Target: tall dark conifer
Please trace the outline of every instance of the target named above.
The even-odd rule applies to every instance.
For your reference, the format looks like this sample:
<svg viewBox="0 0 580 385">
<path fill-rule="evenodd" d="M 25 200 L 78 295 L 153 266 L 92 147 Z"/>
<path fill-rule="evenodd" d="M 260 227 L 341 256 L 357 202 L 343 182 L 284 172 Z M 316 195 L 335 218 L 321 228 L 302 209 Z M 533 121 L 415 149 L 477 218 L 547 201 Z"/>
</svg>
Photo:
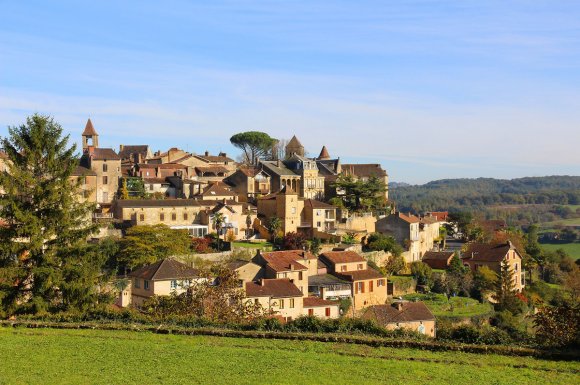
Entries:
<svg viewBox="0 0 580 385">
<path fill-rule="evenodd" d="M 85 256 L 79 256 L 79 248 L 86 246 L 86 238 L 96 229 L 90 220 L 91 205 L 79 201 L 79 182 L 70 177 L 78 164 L 75 145 L 69 146 L 69 136 L 63 136 L 61 126 L 49 117 L 36 114 L 27 118 L 26 124 L 16 127 L 9 127 L 9 136 L 1 139 L 1 146 L 6 154 L 8 170 L 0 174 L 0 217 L 4 223 L 0 228 L 0 308 L 5 314 L 39 312 L 63 308 L 83 301 L 81 297 L 92 295 L 95 289 L 95 281 L 86 279 L 87 275 L 94 278 L 100 267 Z"/>
</svg>

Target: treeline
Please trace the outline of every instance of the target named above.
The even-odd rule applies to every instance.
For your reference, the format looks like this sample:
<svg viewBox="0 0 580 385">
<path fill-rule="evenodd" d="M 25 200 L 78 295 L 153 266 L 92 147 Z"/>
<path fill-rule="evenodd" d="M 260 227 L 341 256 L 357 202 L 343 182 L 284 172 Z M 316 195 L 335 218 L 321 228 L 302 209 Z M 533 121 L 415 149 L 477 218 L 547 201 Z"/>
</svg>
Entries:
<svg viewBox="0 0 580 385">
<path fill-rule="evenodd" d="M 423 185 L 405 186 L 398 186 L 390 189 L 390 198 L 395 201 L 399 210 L 417 212 L 445 210 L 454 211 L 468 210 L 473 211 L 480 211 L 486 216 L 492 218 L 502 217 L 509 222 L 544 221 L 576 216 L 576 212 L 559 206 L 580 204 L 580 176 L 549 176 L 545 177 L 530 177 L 508 180 L 502 180 L 490 178 L 466 179 L 447 179 L 434 181 Z M 537 205 L 528 211 L 516 206 L 512 211 L 506 210 L 505 205 Z"/>
</svg>

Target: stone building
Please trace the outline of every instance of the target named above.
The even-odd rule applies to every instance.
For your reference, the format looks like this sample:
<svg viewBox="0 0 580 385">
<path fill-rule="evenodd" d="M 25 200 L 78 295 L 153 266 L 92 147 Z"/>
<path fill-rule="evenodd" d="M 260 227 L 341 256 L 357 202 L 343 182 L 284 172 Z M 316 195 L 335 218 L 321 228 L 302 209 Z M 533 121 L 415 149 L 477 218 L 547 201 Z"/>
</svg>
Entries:
<svg viewBox="0 0 580 385">
<path fill-rule="evenodd" d="M 363 312 L 362 318 L 374 321 L 388 330 L 405 329 L 432 337 L 436 336 L 436 318 L 423 302 L 415 302 L 397 301 L 392 304 L 372 305 Z"/>
<path fill-rule="evenodd" d="M 81 158 L 81 166 L 91 170 L 96 174 L 96 184 L 95 191 L 97 204 L 106 211 L 115 199 L 119 188 L 119 180 L 121 176 L 121 159 L 113 149 L 109 148 L 102 148 L 98 147 L 98 135 L 90 119 L 88 119 L 86 126 L 82 134 L 83 154 Z"/>
</svg>

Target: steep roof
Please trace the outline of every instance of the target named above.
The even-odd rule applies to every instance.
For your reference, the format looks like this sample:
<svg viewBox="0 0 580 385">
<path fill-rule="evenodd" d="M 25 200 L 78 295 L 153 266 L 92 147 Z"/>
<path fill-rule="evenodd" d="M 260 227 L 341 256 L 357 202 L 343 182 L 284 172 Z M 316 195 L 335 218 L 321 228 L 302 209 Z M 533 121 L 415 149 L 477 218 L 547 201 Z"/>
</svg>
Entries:
<svg viewBox="0 0 580 385">
<path fill-rule="evenodd" d="M 213 166 L 196 166 L 195 169 L 197 173 L 211 173 L 215 174 L 222 173 L 227 173 L 228 169 L 223 166 L 215 165 Z"/>
<path fill-rule="evenodd" d="M 399 218 L 409 223 L 419 223 L 421 219 L 409 213 L 408 215 L 404 214 L 400 212 L 397 212 L 396 214 L 398 218 Z"/>
<path fill-rule="evenodd" d="M 352 175 L 358 177 L 373 177 L 371 176 L 379 177 L 383 177 L 387 176 L 387 174 L 380 164 L 342 164 L 342 173 L 348 175 Z"/>
<path fill-rule="evenodd" d="M 467 246 L 467 250 L 463 255 L 463 259 L 468 259 L 471 261 L 494 262 L 501 262 L 504 258 L 508 252 L 513 247 L 508 241 L 507 243 L 499 244 L 472 243 Z"/>
<path fill-rule="evenodd" d="M 289 297 L 302 297 L 302 292 L 290 280 L 286 278 L 280 279 L 262 279 L 259 283 L 251 282 L 247 282 L 245 286 L 246 297 L 274 297 L 278 298 Z"/>
<path fill-rule="evenodd" d="M 297 135 L 293 135 L 293 136 L 286 146 L 287 147 L 304 147 L 301 143 L 296 136 Z"/>
<path fill-rule="evenodd" d="M 303 299 L 303 307 L 307 308 L 314 307 L 338 306 L 340 304 L 336 301 L 333 301 L 325 300 L 321 298 L 317 297 L 307 297 Z"/>
<path fill-rule="evenodd" d="M 259 264 L 265 264 L 277 272 L 291 271 L 294 270 L 298 271 L 307 270 L 307 267 L 297 260 L 310 259 L 317 259 L 311 254 L 301 250 L 288 250 L 286 251 L 266 252 L 257 254 L 252 260 Z"/>
<path fill-rule="evenodd" d="M 332 205 L 319 201 L 312 199 L 305 199 L 304 202 L 305 207 L 308 207 L 312 209 L 336 209 L 336 207 Z"/>
<path fill-rule="evenodd" d="M 149 280 L 167 280 L 172 279 L 195 278 L 199 276 L 199 271 L 172 259 L 167 258 L 152 264 L 138 269 L 128 274 L 127 276 Z"/>
<path fill-rule="evenodd" d="M 366 262 L 366 259 L 357 253 L 353 251 L 328 251 L 330 252 L 325 252 L 320 255 L 320 257 L 325 259 L 334 264 L 341 263 Z"/>
<path fill-rule="evenodd" d="M 87 121 L 84 131 L 83 130 L 82 136 L 91 136 L 98 135 L 95 129 L 94 128 L 90 118 Z"/>
<path fill-rule="evenodd" d="M 224 183 L 217 182 L 211 184 L 205 188 L 201 195 L 206 196 L 232 196 L 236 194 Z"/>
<path fill-rule="evenodd" d="M 121 159 L 125 159 L 129 158 L 132 154 L 141 154 L 144 159 L 147 154 L 149 149 L 149 145 L 123 145 L 122 149 L 120 149 L 119 154 L 119 155 Z"/>
<path fill-rule="evenodd" d="M 112 149 L 110 148 L 94 148 L 91 157 L 94 160 L 120 160 L 120 158 L 116 152 Z"/>
<path fill-rule="evenodd" d="M 323 146 L 319 155 L 317 159 L 320 160 L 330 159 L 331 158 L 327 149 L 326 146 Z"/>
<path fill-rule="evenodd" d="M 316 256 L 311 253 L 312 252 L 301 250 L 296 249 L 294 250 L 284 250 L 280 251 L 262 252 L 261 253 L 262 256 L 274 257 L 279 256 L 284 256 L 291 257 L 297 259 L 316 259 Z"/>
<path fill-rule="evenodd" d="M 226 156 L 225 154 L 221 153 L 218 156 L 212 155 L 206 152 L 204 155 L 196 155 L 194 156 L 209 163 L 217 163 L 234 162 L 234 160 Z"/>
<path fill-rule="evenodd" d="M 441 251 L 443 252 L 427 251 L 422 258 L 422 262 L 428 265 L 432 268 L 437 269 L 445 269 L 448 267 L 448 263 L 453 256 L 454 252 L 452 251 Z"/>
<path fill-rule="evenodd" d="M 357 281 L 373 279 L 384 278 L 382 274 L 371 268 L 363 270 L 350 271 L 342 272 L 335 272 L 334 274 L 344 279 L 352 282 Z"/>
<path fill-rule="evenodd" d="M 300 177 L 296 173 L 286 167 L 282 162 L 272 161 L 261 161 L 262 165 L 266 168 L 272 173 L 281 176 L 289 176 Z"/>
<path fill-rule="evenodd" d="M 390 305 L 391 304 L 374 305 L 367 308 L 361 318 L 374 320 L 381 325 L 385 325 L 391 323 L 399 323 L 423 321 L 430 321 L 435 320 L 435 317 L 423 302 L 402 302 L 404 303 L 399 303 L 401 307 L 400 311 L 397 307 L 397 303 Z"/>
</svg>

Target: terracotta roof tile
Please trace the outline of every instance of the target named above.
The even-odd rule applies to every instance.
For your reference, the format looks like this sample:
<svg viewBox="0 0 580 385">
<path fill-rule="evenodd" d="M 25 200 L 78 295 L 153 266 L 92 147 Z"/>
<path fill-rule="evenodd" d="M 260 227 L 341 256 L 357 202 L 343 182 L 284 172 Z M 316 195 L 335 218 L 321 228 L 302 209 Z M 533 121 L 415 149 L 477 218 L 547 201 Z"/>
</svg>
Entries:
<svg viewBox="0 0 580 385">
<path fill-rule="evenodd" d="M 327 260 L 333 264 L 342 263 L 363 262 L 367 260 L 360 255 L 353 251 L 332 251 L 326 252 L 321 254 L 320 257 Z"/>
<path fill-rule="evenodd" d="M 341 278 L 352 282 L 357 281 L 374 279 L 385 278 L 382 274 L 375 270 L 370 268 L 363 270 L 350 271 L 344 272 L 340 272 L 333 273 Z"/>
<path fill-rule="evenodd" d="M 247 282 L 245 285 L 246 297 L 273 297 L 277 298 L 290 297 L 301 297 L 302 293 L 289 279 L 285 278 L 281 279 L 262 279 L 259 283 L 251 282 Z"/>
<path fill-rule="evenodd" d="M 94 128 L 90 118 L 87 121 L 85 128 L 82 134 L 82 136 L 89 136 L 98 135 L 95 129 Z"/>
<path fill-rule="evenodd" d="M 468 259 L 474 261 L 501 262 L 512 247 L 509 243 L 497 244 L 472 243 L 467 246 L 467 250 L 463 255 L 463 259 Z"/>
<path fill-rule="evenodd" d="M 367 308 L 362 317 L 362 318 L 374 320 L 381 325 L 385 325 L 391 323 L 400 323 L 422 321 L 430 321 L 435 320 L 435 317 L 423 302 L 402 302 L 400 311 L 395 304 L 374 305 Z"/>
<path fill-rule="evenodd" d="M 340 306 L 339 305 L 338 301 L 333 301 L 325 300 L 321 298 L 317 297 L 307 297 L 303 299 L 303 307 L 307 308 L 314 307 Z"/>
<path fill-rule="evenodd" d="M 450 259 L 453 257 L 454 251 L 441 251 L 443 252 L 427 251 L 422 258 L 422 262 L 428 265 L 432 268 L 437 269 L 445 269 L 448 267 Z"/>
<path fill-rule="evenodd" d="M 320 160 L 324 160 L 329 159 L 331 158 L 327 149 L 326 146 L 323 146 L 319 155 L 317 159 Z"/>
<path fill-rule="evenodd" d="M 128 276 L 150 280 L 166 280 L 173 279 L 194 278 L 199 277 L 199 271 L 175 260 L 166 258 L 153 264 L 140 268 L 128 274 Z"/>
<path fill-rule="evenodd" d="M 95 160 L 120 160 L 120 158 L 116 152 L 113 149 L 109 148 L 94 148 L 92 153 L 91 158 Z"/>
</svg>

